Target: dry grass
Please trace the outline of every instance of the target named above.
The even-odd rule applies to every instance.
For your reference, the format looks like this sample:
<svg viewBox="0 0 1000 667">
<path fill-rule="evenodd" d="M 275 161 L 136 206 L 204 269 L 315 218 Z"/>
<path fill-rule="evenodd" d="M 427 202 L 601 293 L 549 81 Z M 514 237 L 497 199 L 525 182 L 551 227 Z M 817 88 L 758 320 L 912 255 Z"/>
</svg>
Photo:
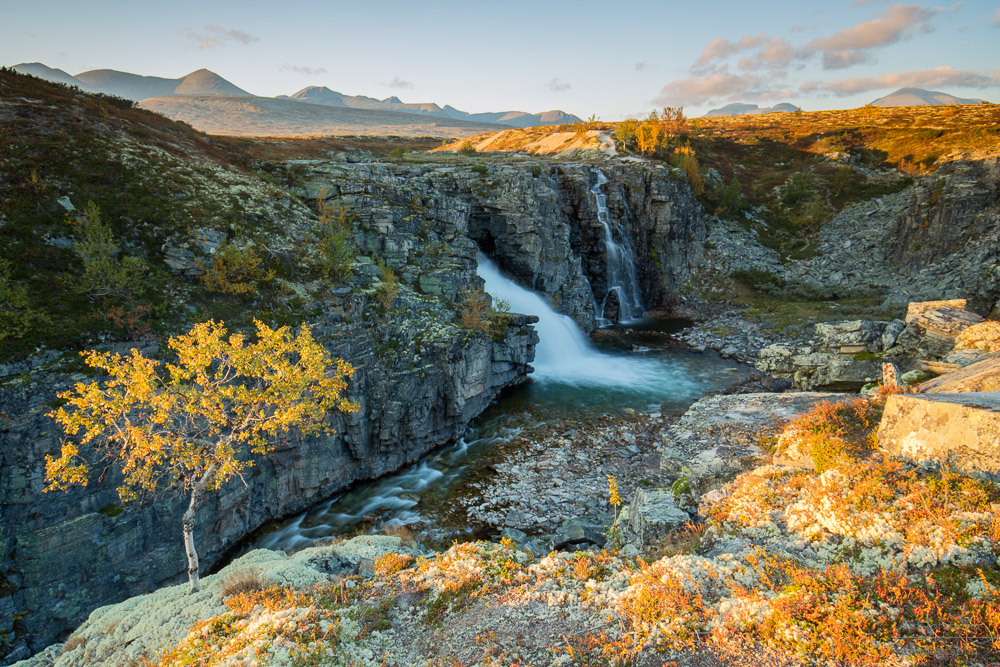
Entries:
<svg viewBox="0 0 1000 667">
<path fill-rule="evenodd" d="M 268 588 L 268 584 L 263 580 L 259 572 L 249 569 L 243 569 L 231 573 L 220 583 L 220 594 L 224 600 L 233 596 L 257 592 Z"/>
</svg>

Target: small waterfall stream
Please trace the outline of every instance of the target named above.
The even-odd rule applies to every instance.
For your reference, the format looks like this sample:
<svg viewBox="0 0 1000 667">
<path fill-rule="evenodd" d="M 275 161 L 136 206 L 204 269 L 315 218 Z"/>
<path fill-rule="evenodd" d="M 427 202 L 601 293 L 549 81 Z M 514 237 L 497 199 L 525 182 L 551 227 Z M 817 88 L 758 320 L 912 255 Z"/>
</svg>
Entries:
<svg viewBox="0 0 1000 667">
<path fill-rule="evenodd" d="M 308 510 L 258 532 L 244 547 L 295 550 L 309 546 L 319 540 L 365 528 L 398 525 L 420 525 L 422 540 L 445 541 L 477 527 L 447 526 L 437 511 L 456 490 L 488 472 L 490 456 L 527 429 L 545 428 L 549 420 L 590 418 L 624 409 L 681 411 L 697 397 L 738 380 L 734 362 L 665 347 L 643 353 L 600 351 L 586 338 L 571 319 L 554 311 L 539 295 L 514 283 L 483 253 L 478 254 L 478 270 L 488 293 L 509 303 L 511 311 L 538 315 L 536 327 L 540 340 L 536 348 L 534 382 L 509 391 L 468 430 L 464 438 L 426 456 L 423 460 L 398 472 L 370 482 L 363 483 Z"/>
<path fill-rule="evenodd" d="M 603 225 L 606 256 L 606 290 L 602 299 L 595 293 L 595 316 L 598 326 L 603 327 L 619 322 L 624 322 L 640 318 L 644 311 L 638 284 L 634 255 L 630 238 L 620 222 L 611 218 L 607 205 L 607 197 L 602 188 L 609 182 L 602 170 L 596 169 L 596 180 L 590 191 L 594 197 L 598 220 Z"/>
</svg>

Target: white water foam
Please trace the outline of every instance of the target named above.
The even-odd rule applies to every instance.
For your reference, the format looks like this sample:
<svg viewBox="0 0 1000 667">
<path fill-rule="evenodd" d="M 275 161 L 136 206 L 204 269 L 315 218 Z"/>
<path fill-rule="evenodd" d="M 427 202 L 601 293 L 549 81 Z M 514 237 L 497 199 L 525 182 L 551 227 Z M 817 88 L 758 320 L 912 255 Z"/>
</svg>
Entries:
<svg viewBox="0 0 1000 667">
<path fill-rule="evenodd" d="M 683 372 L 659 361 L 601 353 L 593 348 L 572 319 L 555 311 L 537 294 L 517 284 L 502 274 L 497 266 L 483 253 L 478 254 L 478 273 L 486 282 L 485 289 L 493 298 L 506 300 L 512 312 L 536 315 L 540 321 L 535 325 L 540 341 L 536 347 L 533 376 L 536 380 L 574 385 L 625 388 L 639 392 L 651 392 L 655 395 L 674 395 L 687 392 L 692 384 Z"/>
</svg>

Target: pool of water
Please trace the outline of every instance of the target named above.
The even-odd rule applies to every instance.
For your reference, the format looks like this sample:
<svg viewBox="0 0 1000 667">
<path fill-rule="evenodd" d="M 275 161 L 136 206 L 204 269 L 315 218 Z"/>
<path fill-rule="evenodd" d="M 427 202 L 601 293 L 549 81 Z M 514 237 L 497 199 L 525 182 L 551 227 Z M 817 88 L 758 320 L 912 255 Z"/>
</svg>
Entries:
<svg viewBox="0 0 1000 667">
<path fill-rule="evenodd" d="M 643 320 L 619 326 L 617 332 L 599 344 L 589 345 L 586 360 L 594 366 L 562 375 L 551 374 L 505 392 L 468 430 L 465 437 L 432 453 L 413 465 L 375 481 L 363 483 L 289 519 L 269 525 L 255 535 L 244 548 L 298 550 L 335 536 L 397 526 L 409 526 L 425 544 L 442 544 L 462 535 L 483 537 L 482 526 L 452 525 L 440 512 L 447 499 L 470 483 L 490 474 L 489 467 L 500 452 L 520 436 L 542 435 L 607 415 L 620 415 L 627 411 L 681 414 L 696 399 L 745 379 L 749 369 L 711 353 L 696 353 L 671 344 L 669 334 L 685 324 L 676 320 Z"/>
</svg>

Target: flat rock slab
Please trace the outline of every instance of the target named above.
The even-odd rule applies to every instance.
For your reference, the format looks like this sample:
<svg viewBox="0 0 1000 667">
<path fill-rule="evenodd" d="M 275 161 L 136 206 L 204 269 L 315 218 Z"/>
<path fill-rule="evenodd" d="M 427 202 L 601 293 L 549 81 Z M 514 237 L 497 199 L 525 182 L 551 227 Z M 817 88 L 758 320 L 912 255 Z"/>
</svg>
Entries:
<svg viewBox="0 0 1000 667">
<path fill-rule="evenodd" d="M 905 323 L 908 324 L 917 319 L 925 313 L 943 308 L 950 308 L 964 311 L 967 305 L 967 299 L 953 299 L 949 300 L 944 300 L 917 302 L 912 302 L 908 304 L 907 312 L 905 318 Z"/>
<path fill-rule="evenodd" d="M 786 423 L 825 401 L 842 401 L 855 397 L 839 393 L 798 392 L 794 393 L 757 393 L 707 397 L 696 402 L 665 434 L 661 460 L 661 469 L 667 476 L 694 478 L 722 478 L 759 463 L 766 453 L 757 445 L 761 440 L 776 435 Z M 704 493 L 713 484 L 703 485 L 695 491 Z"/>
<path fill-rule="evenodd" d="M 929 461 L 945 464 L 959 471 L 996 482 L 1000 480 L 1000 392 L 968 392 L 962 393 L 908 394 L 889 396 L 879 429 L 878 438 L 881 449 L 887 453 L 920 462 Z"/>
<path fill-rule="evenodd" d="M 920 390 L 929 393 L 1000 392 L 1000 353 L 995 353 L 985 358 L 942 375 L 919 385 Z"/>
</svg>

